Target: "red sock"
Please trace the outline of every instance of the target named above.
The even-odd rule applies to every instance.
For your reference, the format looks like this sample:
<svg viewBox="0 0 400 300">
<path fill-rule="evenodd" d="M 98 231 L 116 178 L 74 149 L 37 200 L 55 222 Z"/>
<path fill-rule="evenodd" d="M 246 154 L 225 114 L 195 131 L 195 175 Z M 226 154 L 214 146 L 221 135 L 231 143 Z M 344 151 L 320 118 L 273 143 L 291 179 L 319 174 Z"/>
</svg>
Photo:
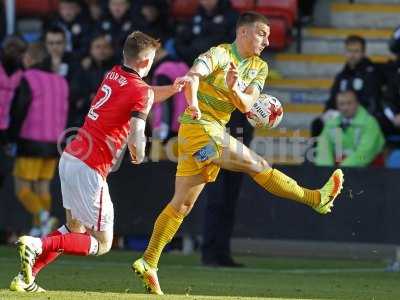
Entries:
<svg viewBox="0 0 400 300">
<path fill-rule="evenodd" d="M 86 234 L 78 233 L 68 233 L 64 235 L 59 235 L 48 237 L 42 238 L 42 253 L 51 252 L 62 252 L 66 254 L 76 255 L 81 256 L 86 256 L 89 254 L 91 243 L 91 236 Z"/>
<path fill-rule="evenodd" d="M 38 256 L 32 269 L 33 276 L 36 277 L 37 275 L 41 270 L 43 268 L 47 265 L 54 261 L 61 253 L 62 252 L 43 252 L 42 254 Z M 68 229 L 65 225 L 47 235 L 46 237 L 56 236 L 68 233 L 69 231 Z"/>
</svg>

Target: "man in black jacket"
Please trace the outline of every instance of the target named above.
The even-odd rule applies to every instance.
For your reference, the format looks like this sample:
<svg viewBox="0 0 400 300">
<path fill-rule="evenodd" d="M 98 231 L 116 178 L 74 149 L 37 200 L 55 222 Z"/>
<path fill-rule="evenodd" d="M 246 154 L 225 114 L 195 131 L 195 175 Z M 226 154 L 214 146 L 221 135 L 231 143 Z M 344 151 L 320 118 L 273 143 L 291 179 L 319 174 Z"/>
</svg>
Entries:
<svg viewBox="0 0 400 300">
<path fill-rule="evenodd" d="M 244 174 L 225 170 L 221 170 L 220 174 L 216 182 L 211 184 L 206 187 L 206 198 L 207 198 L 203 231 L 202 260 L 203 265 L 215 267 L 243 267 L 243 265 L 234 261 L 232 257 L 230 244 L 235 220 L 235 211 Z M 248 122 L 244 114 L 240 113 L 239 111 L 235 111 L 232 115 L 227 127 L 231 135 L 238 139 L 242 139 L 244 144 L 248 146 L 251 140 L 253 129 Z"/>
<path fill-rule="evenodd" d="M 235 31 L 235 26 L 238 15 L 231 7 L 229 1 L 225 0 L 203 0 L 199 1 L 200 5 L 196 14 L 190 22 L 178 28 L 175 41 L 175 48 L 180 57 L 188 64 L 191 65 L 194 59 L 201 53 L 207 50 L 211 47 L 218 44 L 226 42 L 230 42 L 234 39 Z"/>
<path fill-rule="evenodd" d="M 364 38 L 354 35 L 346 37 L 345 44 L 345 49 L 346 63 L 341 72 L 337 74 L 330 92 L 330 96 L 326 104 L 325 113 L 319 118 L 315 120 L 312 125 L 312 135 L 317 136 L 321 133 L 323 126 L 323 122 L 327 120 L 332 111 L 336 111 L 336 97 L 338 93 L 350 90 L 355 92 L 362 106 L 368 110 L 368 112 L 374 115 L 378 114 L 381 110 L 381 104 L 380 102 L 382 82 L 380 74 L 377 68 L 366 55 L 366 43 Z"/>
<path fill-rule="evenodd" d="M 74 54 L 74 56 L 81 57 L 85 55 L 89 45 L 90 33 L 90 23 L 87 18 L 82 13 L 82 3 L 78 0 L 60 0 L 58 12 L 58 15 L 47 24 L 46 29 L 50 27 L 56 26 L 61 28 L 65 32 L 66 42 L 66 52 L 70 52 Z"/>
</svg>

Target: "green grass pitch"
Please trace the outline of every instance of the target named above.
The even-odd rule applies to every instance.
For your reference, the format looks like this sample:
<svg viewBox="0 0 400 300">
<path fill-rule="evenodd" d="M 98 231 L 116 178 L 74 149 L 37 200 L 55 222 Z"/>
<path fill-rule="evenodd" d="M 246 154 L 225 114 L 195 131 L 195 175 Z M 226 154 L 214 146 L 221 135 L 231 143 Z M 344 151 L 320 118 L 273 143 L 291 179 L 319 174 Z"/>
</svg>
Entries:
<svg viewBox="0 0 400 300">
<path fill-rule="evenodd" d="M 245 263 L 247 267 L 242 269 L 208 268 L 199 266 L 199 256 L 184 256 L 173 254 L 167 254 L 162 257 L 159 273 L 160 283 L 167 296 L 159 297 L 143 294 L 144 290 L 130 269 L 131 262 L 138 257 L 138 253 L 123 251 L 114 251 L 102 257 L 78 257 L 64 256 L 41 273 L 37 282 L 50 291 L 44 294 L 19 294 L 8 291 L 9 282 L 18 270 L 18 261 L 15 247 L 0 247 L 0 300 L 23 299 L 62 300 L 89 299 L 98 300 L 109 299 L 114 300 L 163 299 L 167 300 L 194 299 L 198 300 L 205 299 L 215 300 L 224 299 L 230 300 L 249 299 L 307 299 L 396 300 L 400 299 L 400 274 L 383 272 L 385 262 L 373 261 L 357 261 L 259 257 L 247 256 L 237 257 L 238 261 Z"/>
</svg>

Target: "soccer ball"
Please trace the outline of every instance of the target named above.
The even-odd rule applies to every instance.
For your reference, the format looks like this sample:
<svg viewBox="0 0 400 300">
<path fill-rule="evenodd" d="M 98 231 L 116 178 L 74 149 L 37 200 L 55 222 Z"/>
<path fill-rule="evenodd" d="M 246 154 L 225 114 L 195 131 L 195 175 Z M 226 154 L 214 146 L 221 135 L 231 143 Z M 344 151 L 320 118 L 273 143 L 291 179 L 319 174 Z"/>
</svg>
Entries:
<svg viewBox="0 0 400 300">
<path fill-rule="evenodd" d="M 283 109 L 281 104 L 279 100 L 271 95 L 265 94 L 261 94 L 257 100 L 256 100 L 251 109 L 246 115 L 247 119 L 252 126 L 258 128 L 270 129 L 278 126 L 282 119 L 283 115 Z"/>
</svg>

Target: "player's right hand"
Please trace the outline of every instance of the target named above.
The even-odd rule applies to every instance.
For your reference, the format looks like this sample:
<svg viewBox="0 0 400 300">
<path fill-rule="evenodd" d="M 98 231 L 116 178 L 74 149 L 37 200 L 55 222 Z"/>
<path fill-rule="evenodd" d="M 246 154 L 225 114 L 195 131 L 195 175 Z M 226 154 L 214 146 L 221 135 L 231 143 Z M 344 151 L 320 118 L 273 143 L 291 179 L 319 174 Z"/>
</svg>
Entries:
<svg viewBox="0 0 400 300">
<path fill-rule="evenodd" d="M 190 113 L 193 120 L 199 120 L 201 117 L 201 112 L 198 106 L 191 105 L 187 107 L 189 108 L 188 109 Z"/>
<path fill-rule="evenodd" d="M 238 71 L 234 63 L 232 62 L 230 62 L 228 72 L 227 70 L 226 79 L 226 83 L 229 89 L 232 90 L 236 88 L 237 87 L 239 78 Z"/>
</svg>

